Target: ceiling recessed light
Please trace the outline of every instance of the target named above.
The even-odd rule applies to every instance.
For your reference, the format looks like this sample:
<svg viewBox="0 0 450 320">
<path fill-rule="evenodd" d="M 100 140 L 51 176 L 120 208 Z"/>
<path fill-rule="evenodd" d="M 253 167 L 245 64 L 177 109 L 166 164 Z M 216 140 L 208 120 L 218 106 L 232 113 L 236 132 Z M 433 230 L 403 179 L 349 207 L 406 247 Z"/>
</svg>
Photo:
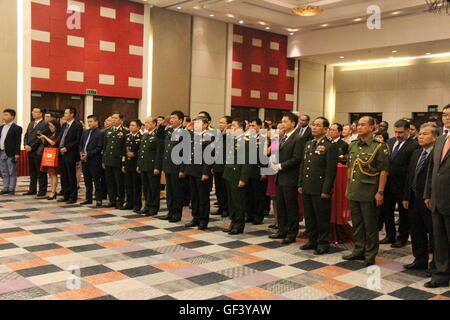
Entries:
<svg viewBox="0 0 450 320">
<path fill-rule="evenodd" d="M 393 15 L 397 15 L 401 13 L 401 11 L 397 11 L 390 13 Z"/>
<path fill-rule="evenodd" d="M 230 18 L 234 18 L 236 17 L 232 14 L 227 14 L 226 16 Z"/>
<path fill-rule="evenodd" d="M 392 53 L 397 53 L 399 51 L 396 50 L 392 50 Z"/>
<path fill-rule="evenodd" d="M 426 52 L 426 55 L 430 55 L 432 54 L 428 52 L 427 54 Z"/>
<path fill-rule="evenodd" d="M 240 20 L 239 23 L 242 24 L 245 22 L 242 20 Z"/>
<path fill-rule="evenodd" d="M 291 33 L 288 34 L 291 35 L 291 36 L 295 34 L 291 32 Z"/>
<path fill-rule="evenodd" d="M 361 62 L 360 58 L 359 60 L 358 58 L 357 62 Z"/>
<path fill-rule="evenodd" d="M 209 17 L 214 17 L 214 14 L 210 14 Z"/>
<path fill-rule="evenodd" d="M 357 18 L 353 20 L 356 22 L 360 21 L 363 19 L 361 18 Z"/>
<path fill-rule="evenodd" d="M 183 8 L 179 6 L 178 5 L 177 9 L 180 10 Z"/>
<path fill-rule="evenodd" d="M 338 57 L 341 59 L 342 59 L 346 58 L 343 56 Z"/>
<path fill-rule="evenodd" d="M 270 30 L 270 27 L 265 27 L 266 30 Z"/>
<path fill-rule="evenodd" d="M 394 59 L 394 57 L 392 56 L 390 57 L 388 58 L 390 59 Z"/>
<path fill-rule="evenodd" d="M 321 27 L 325 27 L 329 26 L 329 24 L 322 24 Z"/>
</svg>

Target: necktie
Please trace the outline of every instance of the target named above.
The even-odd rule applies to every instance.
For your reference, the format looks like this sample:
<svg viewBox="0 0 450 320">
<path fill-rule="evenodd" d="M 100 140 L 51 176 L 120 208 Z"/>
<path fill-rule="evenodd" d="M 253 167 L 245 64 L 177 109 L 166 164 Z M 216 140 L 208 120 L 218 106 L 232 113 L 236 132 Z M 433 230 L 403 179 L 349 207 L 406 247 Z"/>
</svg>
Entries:
<svg viewBox="0 0 450 320">
<path fill-rule="evenodd" d="M 62 149 L 65 145 L 64 142 L 65 144 L 65 139 L 67 134 L 70 127 L 70 126 L 68 123 L 64 131 L 62 138 L 61 139 L 60 146 Z"/>
<path fill-rule="evenodd" d="M 280 145 L 280 146 L 284 144 L 285 143 L 287 139 L 287 135 L 285 134 L 281 140 Z"/>
<path fill-rule="evenodd" d="M 92 134 L 92 130 L 90 130 L 89 134 L 84 147 L 84 153 L 87 153 L 87 147 L 90 140 L 91 134 Z"/>
<path fill-rule="evenodd" d="M 443 162 L 446 156 L 450 149 L 450 134 L 448 135 L 447 136 L 446 142 L 445 144 L 442 152 L 441 159 L 441 163 Z"/>
<path fill-rule="evenodd" d="M 418 174 L 421 172 L 426 161 L 428 156 L 428 152 L 424 150 L 421 155 L 417 164 L 412 184 L 412 191 L 413 189 L 414 193 L 417 193 L 416 190 Z"/>
<path fill-rule="evenodd" d="M 395 147 L 391 155 L 391 159 L 394 159 L 398 153 L 401 143 L 399 141 L 398 143 Z"/>
</svg>

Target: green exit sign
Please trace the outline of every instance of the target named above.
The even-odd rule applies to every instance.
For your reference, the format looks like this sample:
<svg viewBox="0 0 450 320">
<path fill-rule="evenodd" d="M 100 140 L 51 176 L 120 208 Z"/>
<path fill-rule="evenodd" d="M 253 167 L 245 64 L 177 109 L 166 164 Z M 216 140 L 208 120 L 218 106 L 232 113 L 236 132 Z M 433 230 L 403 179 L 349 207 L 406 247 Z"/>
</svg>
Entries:
<svg viewBox="0 0 450 320">
<path fill-rule="evenodd" d="M 93 89 L 87 89 L 86 91 L 86 95 L 95 95 L 97 94 L 97 90 Z"/>
</svg>

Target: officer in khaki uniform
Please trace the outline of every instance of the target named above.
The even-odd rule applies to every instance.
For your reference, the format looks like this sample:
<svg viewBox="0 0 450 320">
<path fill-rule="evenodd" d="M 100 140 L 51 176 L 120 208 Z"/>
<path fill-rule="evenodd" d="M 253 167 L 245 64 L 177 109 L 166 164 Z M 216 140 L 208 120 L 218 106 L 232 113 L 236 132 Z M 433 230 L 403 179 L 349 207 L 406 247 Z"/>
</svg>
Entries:
<svg viewBox="0 0 450 320">
<path fill-rule="evenodd" d="M 103 165 L 105 169 L 105 174 L 108 190 L 109 203 L 104 207 L 113 207 L 120 209 L 123 205 L 125 196 L 124 175 L 122 171 L 122 159 L 125 155 L 125 142 L 126 138 L 129 133 L 129 129 L 124 127 L 123 126 L 124 115 L 117 113 L 111 116 L 113 126 L 105 131 L 105 140 L 103 152 Z"/>
<path fill-rule="evenodd" d="M 303 199 L 306 230 L 308 238 L 308 242 L 301 247 L 302 250 L 310 250 L 315 249 L 315 254 L 326 254 L 329 250 L 329 246 L 331 211 L 331 199 L 337 170 L 338 156 L 338 149 L 326 135 L 328 129 L 330 125 L 326 118 L 320 117 L 315 119 L 312 125 L 312 134 L 314 139 L 307 142 L 304 155 L 304 161 L 301 162 L 298 186 Z"/>
<path fill-rule="evenodd" d="M 138 153 L 137 171 L 141 173 L 141 178 L 145 201 L 145 206 L 139 213 L 149 216 L 157 215 L 160 208 L 160 197 L 162 160 L 162 156 L 164 147 L 164 142 L 157 128 L 157 118 L 148 117 L 145 122 L 145 126 L 148 132 L 143 135 Z"/>
<path fill-rule="evenodd" d="M 130 123 L 130 133 L 126 136 L 125 145 L 126 152 L 123 158 L 122 170 L 125 174 L 126 204 L 120 210 L 132 210 L 137 213 L 140 212 L 142 205 L 142 198 L 141 175 L 137 170 L 138 150 L 139 150 L 142 137 L 140 130 L 142 124 L 140 120 L 132 120 Z"/>
<path fill-rule="evenodd" d="M 350 207 L 352 218 L 354 248 L 352 254 L 342 257 L 346 260 L 365 260 L 364 265 L 369 266 L 374 264 L 379 247 L 378 225 L 379 213 L 378 207 L 382 205 L 384 197 L 384 190 L 387 180 L 389 165 L 389 150 L 387 144 L 374 139 L 373 132 L 374 132 L 375 122 L 372 117 L 362 117 L 358 123 L 358 130 L 359 138 L 350 144 L 349 155 L 349 172 L 347 196 L 350 202 Z"/>
<path fill-rule="evenodd" d="M 231 220 L 231 223 L 229 228 L 222 230 L 232 235 L 243 233 L 245 226 L 245 216 L 247 196 L 247 186 L 251 170 L 252 170 L 250 163 L 249 165 L 248 150 L 249 138 L 244 136 L 244 130 L 245 122 L 239 119 L 233 119 L 231 128 L 234 132 L 233 142 L 232 147 L 228 145 L 229 139 L 227 139 L 227 157 L 223 175 L 223 179 L 225 179 L 227 183 L 226 189 L 227 193 L 229 216 Z"/>
</svg>

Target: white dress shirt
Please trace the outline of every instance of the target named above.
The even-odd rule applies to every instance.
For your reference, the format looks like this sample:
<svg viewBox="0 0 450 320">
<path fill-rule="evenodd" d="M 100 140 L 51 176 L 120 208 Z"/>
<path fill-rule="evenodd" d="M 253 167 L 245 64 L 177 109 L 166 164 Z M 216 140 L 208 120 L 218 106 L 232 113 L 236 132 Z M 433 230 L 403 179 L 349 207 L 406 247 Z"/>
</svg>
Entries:
<svg viewBox="0 0 450 320">
<path fill-rule="evenodd" d="M 6 137 L 8 133 L 10 128 L 11 128 L 12 122 L 11 122 L 8 124 L 3 125 L 3 127 L 0 140 L 0 148 L 1 150 L 5 150 L 5 143 Z"/>
</svg>

